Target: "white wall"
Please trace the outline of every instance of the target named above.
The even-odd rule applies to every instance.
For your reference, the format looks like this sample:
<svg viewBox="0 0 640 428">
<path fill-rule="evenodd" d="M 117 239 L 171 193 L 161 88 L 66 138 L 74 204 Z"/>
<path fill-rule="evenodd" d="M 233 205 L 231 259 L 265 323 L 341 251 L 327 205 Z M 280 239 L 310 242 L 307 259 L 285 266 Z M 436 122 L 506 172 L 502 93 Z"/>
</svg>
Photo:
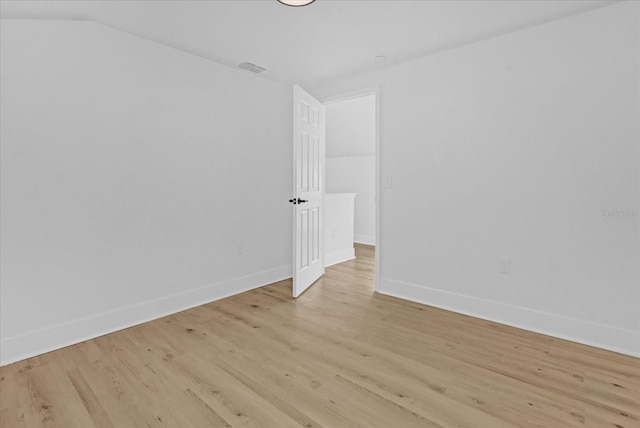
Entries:
<svg viewBox="0 0 640 428">
<path fill-rule="evenodd" d="M 326 104 L 327 125 L 326 142 L 326 184 L 327 192 L 357 192 L 355 203 L 355 242 L 374 245 L 376 228 L 375 215 L 375 162 L 376 104 L 375 95 L 369 95 Z"/>
<path fill-rule="evenodd" d="M 1 360 L 3 364 L 291 276 L 291 209 L 287 201 L 291 187 L 291 88 L 89 22 L 3 20 L 1 38 L 1 236 Z"/>
<path fill-rule="evenodd" d="M 316 88 L 315 93 L 325 97 L 366 87 L 380 85 L 381 177 L 392 177 L 393 188 L 381 191 L 380 277 L 378 291 L 630 354 L 640 355 L 639 174 L 640 143 L 639 68 L 639 2 L 623 2 L 585 13 Z M 510 258 L 511 274 L 500 274 L 500 258 Z M 623 215 L 602 215 L 614 210 Z"/>
<path fill-rule="evenodd" d="M 375 95 L 371 94 L 329 103 L 326 104 L 327 127 L 326 132 L 326 157 L 333 158 L 375 155 L 375 124 L 376 106 Z"/>
</svg>

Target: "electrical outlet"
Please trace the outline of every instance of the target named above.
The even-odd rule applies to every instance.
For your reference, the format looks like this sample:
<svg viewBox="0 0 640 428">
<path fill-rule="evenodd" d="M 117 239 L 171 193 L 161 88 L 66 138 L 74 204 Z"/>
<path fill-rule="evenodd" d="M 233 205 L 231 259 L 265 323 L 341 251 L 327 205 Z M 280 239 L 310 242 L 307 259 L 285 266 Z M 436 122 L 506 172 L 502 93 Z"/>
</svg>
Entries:
<svg viewBox="0 0 640 428">
<path fill-rule="evenodd" d="M 393 180 L 392 176 L 384 176 L 383 179 L 383 188 L 387 189 L 391 189 L 393 186 Z"/>
<path fill-rule="evenodd" d="M 240 242 L 239 242 L 235 244 L 235 251 L 236 255 L 243 255 L 243 244 Z"/>
<path fill-rule="evenodd" d="M 506 258 L 501 258 L 500 260 L 499 258 L 500 265 L 499 270 L 500 274 L 510 275 L 511 271 L 510 259 Z"/>
</svg>

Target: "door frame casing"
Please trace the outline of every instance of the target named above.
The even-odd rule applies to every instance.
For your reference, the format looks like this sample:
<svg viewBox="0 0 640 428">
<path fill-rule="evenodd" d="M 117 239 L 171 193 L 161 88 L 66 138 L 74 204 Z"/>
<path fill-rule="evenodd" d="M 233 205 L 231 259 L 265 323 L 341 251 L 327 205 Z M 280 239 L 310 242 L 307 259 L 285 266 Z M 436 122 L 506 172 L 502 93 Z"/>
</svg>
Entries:
<svg viewBox="0 0 640 428">
<path fill-rule="evenodd" d="M 325 106 L 330 104 L 371 95 L 375 95 L 375 192 L 375 228 L 376 232 L 375 243 L 375 290 L 378 291 L 381 275 L 381 252 L 382 247 L 381 230 L 381 219 L 380 215 L 381 207 L 381 177 L 380 173 L 381 167 L 380 144 L 380 86 L 370 86 L 359 89 L 337 93 L 329 96 L 324 97 L 321 101 Z"/>
</svg>

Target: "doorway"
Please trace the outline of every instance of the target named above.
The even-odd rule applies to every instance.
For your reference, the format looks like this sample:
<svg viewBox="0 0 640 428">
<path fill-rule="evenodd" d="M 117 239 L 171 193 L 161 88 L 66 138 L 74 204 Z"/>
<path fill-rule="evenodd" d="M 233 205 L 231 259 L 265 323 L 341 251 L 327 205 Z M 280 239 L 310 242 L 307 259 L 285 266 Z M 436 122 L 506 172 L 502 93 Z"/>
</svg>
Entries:
<svg viewBox="0 0 640 428">
<path fill-rule="evenodd" d="M 331 260 L 331 254 L 349 255 L 346 249 L 340 247 L 348 244 L 353 255 L 375 252 L 376 280 L 377 285 L 380 248 L 379 219 L 378 203 L 379 199 L 378 134 L 378 88 L 371 88 L 360 91 L 337 95 L 324 100 L 326 115 L 325 203 L 327 208 L 331 199 L 341 200 L 340 207 L 348 207 L 350 195 L 353 195 L 353 226 L 351 231 L 347 230 L 350 238 L 339 236 L 339 232 L 326 226 L 325 235 L 326 260 Z M 348 211 L 341 212 L 342 217 L 349 216 Z M 343 224 L 339 222 L 338 229 Z"/>
</svg>

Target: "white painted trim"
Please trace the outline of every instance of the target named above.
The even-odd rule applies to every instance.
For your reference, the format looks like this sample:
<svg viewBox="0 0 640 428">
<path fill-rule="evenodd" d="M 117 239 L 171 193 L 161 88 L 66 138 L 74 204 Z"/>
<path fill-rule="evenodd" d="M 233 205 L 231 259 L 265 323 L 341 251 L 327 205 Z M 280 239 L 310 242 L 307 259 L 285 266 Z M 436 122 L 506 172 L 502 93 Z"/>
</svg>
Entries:
<svg viewBox="0 0 640 428">
<path fill-rule="evenodd" d="M 381 193 L 381 144 L 381 104 L 380 87 L 376 86 L 374 91 L 376 104 L 376 129 L 375 133 L 376 137 L 375 148 L 375 226 L 375 239 L 376 243 L 375 260 L 375 290 L 379 289 L 382 276 L 382 258 L 381 254 L 382 244 L 382 239 L 381 228 L 382 230 L 381 213 L 382 202 Z"/>
<path fill-rule="evenodd" d="M 337 94 L 326 97 L 322 101 L 325 105 L 334 103 L 339 102 L 346 101 L 371 95 L 377 95 L 377 87 L 370 87 L 366 88 L 363 88 Z"/>
<path fill-rule="evenodd" d="M 355 258 L 355 252 L 354 248 L 349 248 L 351 249 L 346 249 L 331 253 L 325 255 L 325 267 L 327 267 L 353 259 Z"/>
<path fill-rule="evenodd" d="M 355 234 L 354 237 L 354 242 L 356 243 L 375 246 L 376 244 L 376 240 L 374 235 L 362 234 Z"/>
<path fill-rule="evenodd" d="M 199 288 L 124 307 L 111 311 L 72 321 L 0 340 L 0 367 L 8 364 L 78 343 L 185 310 L 286 279 L 291 278 L 292 266 L 288 265 L 264 271 Z"/>
<path fill-rule="evenodd" d="M 377 292 L 387 295 L 424 304 L 523 329 L 629 355 L 640 357 L 640 332 L 628 330 L 559 315 L 477 298 L 419 285 L 407 283 L 386 278 L 381 278 L 377 288 Z"/>
</svg>

